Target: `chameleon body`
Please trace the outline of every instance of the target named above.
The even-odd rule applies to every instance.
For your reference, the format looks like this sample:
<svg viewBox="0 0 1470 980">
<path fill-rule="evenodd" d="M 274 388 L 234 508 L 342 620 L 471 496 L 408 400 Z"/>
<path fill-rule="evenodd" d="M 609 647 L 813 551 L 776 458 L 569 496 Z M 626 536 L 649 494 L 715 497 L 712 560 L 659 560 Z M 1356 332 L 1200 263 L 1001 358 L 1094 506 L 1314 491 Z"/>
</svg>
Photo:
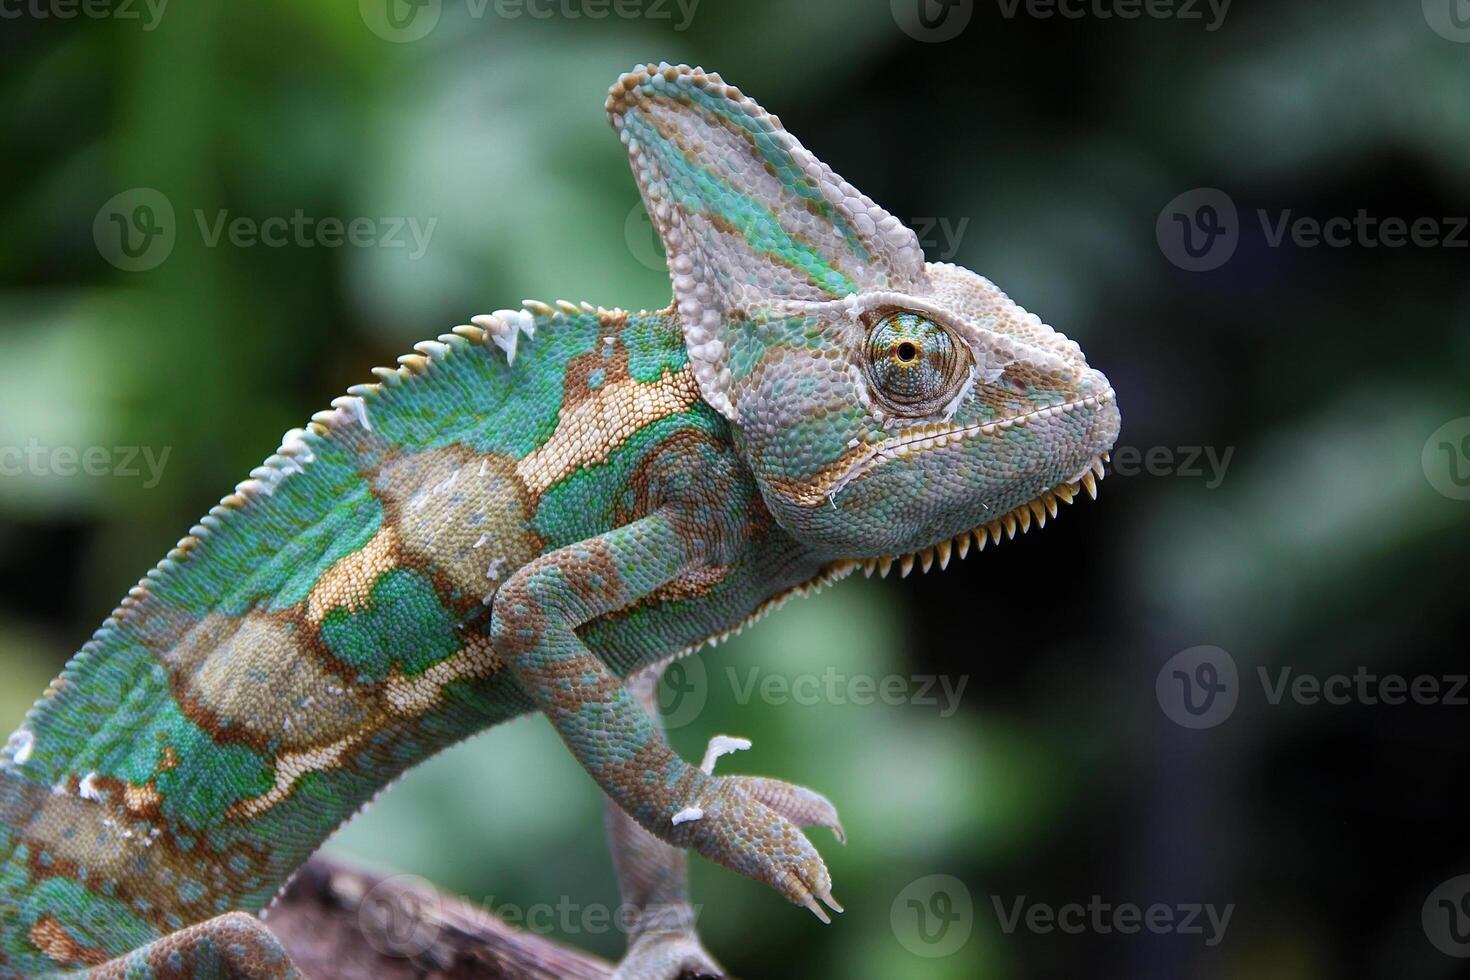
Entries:
<svg viewBox="0 0 1470 980">
<path fill-rule="evenodd" d="M 735 629 L 784 599 L 858 570 L 927 568 L 1053 516 L 1058 502 L 1094 485 L 1120 425 L 1110 386 L 1070 342 L 968 270 L 925 262 L 913 233 L 819 163 L 755 103 L 700 68 L 648 65 L 614 84 L 607 106 L 669 257 L 675 303 L 659 313 L 533 303 L 480 318 L 418 348 L 297 430 L 141 582 L 56 680 L 0 755 L 0 978 L 91 969 L 97 976 L 294 976 L 294 969 L 255 916 L 322 841 L 401 772 L 452 743 L 523 712 L 542 711 L 611 801 L 609 820 L 627 888 L 649 900 L 683 896 L 657 870 L 691 848 L 811 909 L 835 905 L 825 864 L 796 825 L 838 825 L 831 804 L 813 792 L 770 779 L 712 774 L 715 756 L 746 743 L 717 737 L 701 766 L 674 755 L 630 678 Z M 674 976 L 689 962 L 644 947 L 624 976 Z"/>
</svg>

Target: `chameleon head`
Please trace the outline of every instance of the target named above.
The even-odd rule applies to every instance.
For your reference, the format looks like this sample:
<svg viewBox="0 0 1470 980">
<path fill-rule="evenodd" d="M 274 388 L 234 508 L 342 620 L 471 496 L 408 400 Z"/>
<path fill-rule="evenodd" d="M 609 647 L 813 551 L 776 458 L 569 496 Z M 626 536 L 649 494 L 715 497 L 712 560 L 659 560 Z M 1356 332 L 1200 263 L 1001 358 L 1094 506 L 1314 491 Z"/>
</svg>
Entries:
<svg viewBox="0 0 1470 980">
<path fill-rule="evenodd" d="M 926 271 L 931 288 L 923 295 L 885 290 L 861 293 L 754 325 L 749 338 L 733 341 L 733 351 L 742 362 L 730 383 L 737 432 L 768 505 L 784 528 L 803 541 L 837 557 L 861 558 L 918 553 L 989 526 L 1009 535 L 1045 519 L 1082 489 L 1094 494 L 1102 460 L 1118 436 L 1120 419 L 1112 388 L 1104 375 L 1088 366 L 1078 345 L 1015 304 L 987 280 L 957 266 L 929 265 Z"/>
<path fill-rule="evenodd" d="M 1077 345 L 1018 306 L 986 280 L 958 266 L 926 263 L 916 235 L 812 155 L 763 108 L 715 75 L 685 66 L 647 65 L 622 77 L 609 94 L 608 112 L 626 147 L 649 214 L 663 239 L 692 369 L 704 399 L 730 419 L 772 514 L 792 536 L 832 558 L 874 558 L 936 549 L 946 561 L 952 540 L 979 527 L 996 536 L 1044 519 L 1081 486 L 1093 491 L 1102 460 L 1118 435 L 1119 416 L 1108 380 L 1088 366 Z"/>
</svg>

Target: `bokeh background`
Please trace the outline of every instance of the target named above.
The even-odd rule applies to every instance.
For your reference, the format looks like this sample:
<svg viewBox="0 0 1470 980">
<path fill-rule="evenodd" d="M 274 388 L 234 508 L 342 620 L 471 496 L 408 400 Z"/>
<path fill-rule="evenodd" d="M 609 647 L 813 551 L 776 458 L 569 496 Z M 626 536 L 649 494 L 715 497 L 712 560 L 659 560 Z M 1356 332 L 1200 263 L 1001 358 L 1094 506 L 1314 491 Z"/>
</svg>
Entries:
<svg viewBox="0 0 1470 980">
<path fill-rule="evenodd" d="M 849 582 L 784 609 L 682 675 L 674 742 L 691 758 L 715 732 L 751 736 L 755 747 L 729 765 L 818 787 L 842 808 L 850 843 L 815 832 L 849 912 L 826 929 L 757 886 L 696 860 L 693 885 L 707 944 L 743 977 L 1435 978 L 1465 975 L 1434 889 L 1470 870 L 1464 783 L 1470 760 L 1470 706 L 1272 699 L 1259 677 L 1370 673 L 1437 678 L 1443 695 L 1467 669 L 1465 556 L 1470 539 L 1470 240 L 1389 247 L 1359 230 L 1332 247 L 1272 238 L 1282 218 L 1430 218 L 1443 239 L 1470 210 L 1470 7 L 1462 0 L 1354 0 L 1144 8 L 1093 0 L 1074 18 L 1008 0 L 638 2 L 469 0 L 110 4 L 17 0 L 0 8 L 0 447 L 104 447 L 110 476 L 66 475 L 60 456 L 0 476 L 0 730 L 7 730 L 145 568 L 305 417 L 419 340 L 524 297 L 659 308 L 670 294 L 659 254 L 601 103 L 617 73 L 647 59 L 704 64 L 764 102 L 818 156 L 924 234 L 929 254 L 977 269 L 1080 343 L 1120 392 L 1124 446 L 1143 459 L 1045 529 L 927 577 Z M 332 842 L 336 851 L 413 874 L 613 958 L 622 940 L 586 910 L 617 905 L 595 790 L 539 717 L 487 733 L 413 772 Z M 1012 910 L 1094 903 L 1233 907 L 1224 935 L 1192 934 L 1006 927 Z M 1170 657 L 1206 644 L 1235 664 L 1234 710 L 1195 730 L 1172 721 Z M 375 245 L 237 245 L 209 234 L 219 221 L 293 215 L 369 221 Z M 170 230 L 137 256 L 121 255 L 112 214 Z M 867 704 L 853 678 L 896 678 L 897 702 Z M 131 469 L 119 447 L 147 447 L 163 465 L 155 480 L 141 455 Z"/>
</svg>

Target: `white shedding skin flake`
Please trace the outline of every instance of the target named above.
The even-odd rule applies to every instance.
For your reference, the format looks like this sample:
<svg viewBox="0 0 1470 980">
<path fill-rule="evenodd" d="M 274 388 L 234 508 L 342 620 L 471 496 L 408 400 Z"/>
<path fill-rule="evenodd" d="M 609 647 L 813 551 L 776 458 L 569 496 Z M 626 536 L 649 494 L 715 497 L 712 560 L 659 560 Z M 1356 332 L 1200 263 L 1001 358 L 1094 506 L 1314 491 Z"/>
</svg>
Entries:
<svg viewBox="0 0 1470 980">
<path fill-rule="evenodd" d="M 91 800 L 95 802 L 104 802 L 104 798 L 96 783 L 98 776 L 94 771 L 86 775 L 80 782 L 78 789 L 78 794 L 81 798 Z"/>
<path fill-rule="evenodd" d="M 687 807 L 675 814 L 672 819 L 672 824 L 677 825 L 698 820 L 704 817 L 704 811 L 698 807 Z"/>
<path fill-rule="evenodd" d="M 13 762 L 17 765 L 23 765 L 28 762 L 32 754 L 34 746 L 34 736 L 29 730 L 22 728 L 11 736 L 6 747 L 12 754 Z"/>
<path fill-rule="evenodd" d="M 748 739 L 723 735 L 716 735 L 709 740 L 700 768 L 707 774 L 712 774 L 717 760 L 721 756 L 735 752 L 750 749 L 752 744 Z"/>
</svg>

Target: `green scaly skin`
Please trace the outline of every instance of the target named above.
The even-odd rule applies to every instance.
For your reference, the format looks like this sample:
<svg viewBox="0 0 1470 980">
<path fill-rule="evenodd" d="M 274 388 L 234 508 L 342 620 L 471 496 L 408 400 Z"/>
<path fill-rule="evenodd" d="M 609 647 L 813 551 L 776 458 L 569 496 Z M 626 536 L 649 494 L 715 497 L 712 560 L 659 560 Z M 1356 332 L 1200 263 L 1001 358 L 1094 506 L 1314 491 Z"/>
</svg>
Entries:
<svg viewBox="0 0 1470 980">
<path fill-rule="evenodd" d="M 712 775 L 714 757 L 739 745 L 716 739 L 702 766 L 678 758 L 626 679 L 738 627 L 783 598 L 863 568 L 927 566 L 1045 518 L 1095 477 L 1119 427 L 1111 389 L 1075 346 L 970 271 L 925 262 L 913 234 L 817 161 L 756 104 L 701 69 L 648 65 L 618 80 L 607 106 L 669 255 L 675 305 L 652 314 L 537 304 L 493 314 L 431 342 L 312 419 L 151 571 L 48 691 L 0 756 L 0 978 L 93 968 L 97 976 L 294 976 L 290 963 L 254 916 L 326 837 L 402 771 L 462 738 L 527 711 L 542 711 L 617 808 L 610 821 L 627 892 L 647 902 L 684 901 L 679 849 L 692 849 L 825 916 L 819 901 L 836 908 L 826 867 L 797 824 L 838 826 L 830 803 L 811 791 L 760 777 Z M 665 977 L 707 957 L 682 925 L 667 944 L 637 941 L 622 976 Z"/>
</svg>

